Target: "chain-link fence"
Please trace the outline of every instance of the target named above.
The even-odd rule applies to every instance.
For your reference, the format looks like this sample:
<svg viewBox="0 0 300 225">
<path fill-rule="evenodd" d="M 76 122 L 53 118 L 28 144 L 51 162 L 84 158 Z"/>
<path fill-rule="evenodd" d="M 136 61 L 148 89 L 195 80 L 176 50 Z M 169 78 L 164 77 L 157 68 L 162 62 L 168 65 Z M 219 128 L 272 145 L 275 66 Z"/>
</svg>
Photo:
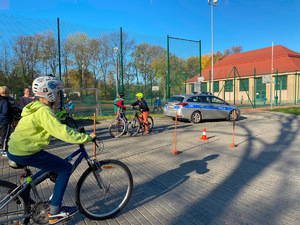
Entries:
<svg viewBox="0 0 300 225">
<path fill-rule="evenodd" d="M 131 103 L 136 99 L 135 95 L 139 92 L 143 93 L 148 104 L 152 106 L 154 97 L 160 97 L 164 103 L 172 94 L 185 93 L 185 80 L 196 74 L 199 69 L 199 43 L 195 43 L 173 39 L 168 47 L 169 37 L 145 35 L 118 29 L 109 29 L 81 26 L 56 19 L 50 20 L 45 20 L 21 18 L 1 14 L 0 18 L 1 22 L 0 27 L 0 84 L 10 87 L 12 93 L 17 99 L 23 96 L 23 87 L 29 87 L 35 78 L 42 75 L 52 74 L 58 77 L 63 81 L 65 88 L 98 88 L 100 99 L 110 105 L 119 92 L 124 92 L 126 96 L 126 104 Z M 168 71 L 168 52 L 170 62 Z"/>
<path fill-rule="evenodd" d="M 230 71 L 225 79 L 216 79 L 213 84 L 219 88 L 214 88 L 215 94 L 227 101 L 240 106 L 241 107 L 251 107 L 276 106 L 298 104 L 299 102 L 300 91 L 299 84 L 299 77 L 300 73 L 296 71 L 289 71 L 279 72 L 275 69 L 273 74 L 268 70 L 259 69 L 239 68 L 233 67 Z M 206 82 L 210 84 L 210 80 Z"/>
<path fill-rule="evenodd" d="M 191 86 L 187 92 L 186 80 L 200 73 L 202 65 L 207 65 L 208 57 L 201 57 L 201 42 L 178 38 L 146 35 L 119 29 L 107 29 L 75 25 L 58 19 L 49 20 L 29 19 L 0 14 L 0 85 L 7 85 L 11 90 L 11 94 L 18 99 L 23 95 L 23 88 L 31 86 L 32 82 L 36 77 L 47 74 L 52 74 L 58 77 L 63 81 L 65 88 L 78 88 L 79 90 L 97 89 L 97 94 L 102 103 L 98 107 L 98 114 L 113 114 L 112 110 L 104 110 L 104 105 L 112 109 L 114 100 L 119 92 L 126 93 L 125 104 L 130 104 L 136 100 L 135 94 L 142 91 L 149 106 L 153 106 L 155 97 L 160 97 L 163 103 L 171 96 L 175 94 L 185 94 L 196 89 Z M 253 107 L 270 103 L 276 100 L 276 104 L 286 104 L 299 102 L 299 75 L 277 73 L 273 74 L 274 87 L 270 89 L 270 83 L 266 84 L 261 81 L 263 74 L 269 74 L 269 71 L 258 71 L 254 72 L 253 68 L 238 68 L 226 79 L 221 80 L 215 79 L 213 83 L 213 91 L 229 102 L 238 103 L 243 98 L 241 103 Z M 208 80 L 201 82 L 201 91 L 212 91 L 211 75 Z M 76 101 L 81 101 L 85 109 L 84 93 L 88 96 L 93 96 L 92 91 L 82 92 Z M 226 71 L 227 75 L 232 72 Z"/>
</svg>

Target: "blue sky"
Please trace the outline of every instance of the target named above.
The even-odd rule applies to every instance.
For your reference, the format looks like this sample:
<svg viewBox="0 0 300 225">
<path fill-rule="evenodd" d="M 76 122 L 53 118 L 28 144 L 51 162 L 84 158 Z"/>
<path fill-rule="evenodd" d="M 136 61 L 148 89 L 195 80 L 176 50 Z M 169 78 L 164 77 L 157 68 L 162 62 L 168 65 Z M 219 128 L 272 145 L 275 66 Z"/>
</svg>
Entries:
<svg viewBox="0 0 300 225">
<path fill-rule="evenodd" d="M 0 14 L 11 15 L 26 18 L 32 18 L 56 20 L 57 16 L 62 21 L 84 26 L 114 29 L 118 30 L 121 26 L 126 31 L 156 36 L 166 37 L 166 35 L 193 40 L 201 40 L 202 44 L 202 54 L 211 52 L 211 9 L 206 0 L 87 0 L 0 0 Z M 275 46 L 279 44 L 300 53 L 300 9 L 300 0 L 275 0 L 271 1 L 253 0 L 219 0 L 218 6 L 214 8 L 214 51 L 221 51 L 234 45 L 241 45 L 244 51 L 248 51 L 271 46 L 273 41 Z"/>
</svg>

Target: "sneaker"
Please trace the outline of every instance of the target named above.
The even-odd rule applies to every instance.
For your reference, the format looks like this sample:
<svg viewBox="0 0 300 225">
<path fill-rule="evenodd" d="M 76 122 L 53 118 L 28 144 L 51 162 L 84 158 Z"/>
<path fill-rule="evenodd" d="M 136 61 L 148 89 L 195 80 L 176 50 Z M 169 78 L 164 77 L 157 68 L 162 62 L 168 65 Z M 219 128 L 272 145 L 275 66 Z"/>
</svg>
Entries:
<svg viewBox="0 0 300 225">
<path fill-rule="evenodd" d="M 7 153 L 6 152 L 2 150 L 2 155 L 3 157 L 7 157 Z"/>
<path fill-rule="evenodd" d="M 149 131 L 146 131 L 142 134 L 144 135 L 148 135 L 149 133 Z"/>
<path fill-rule="evenodd" d="M 49 223 L 50 224 L 55 224 L 61 221 L 70 217 L 75 214 L 78 210 L 78 206 L 69 207 L 63 206 L 60 213 L 51 215 L 52 214 L 48 213 Z"/>
<path fill-rule="evenodd" d="M 144 129 L 140 129 L 139 132 L 141 133 L 143 130 Z"/>
</svg>

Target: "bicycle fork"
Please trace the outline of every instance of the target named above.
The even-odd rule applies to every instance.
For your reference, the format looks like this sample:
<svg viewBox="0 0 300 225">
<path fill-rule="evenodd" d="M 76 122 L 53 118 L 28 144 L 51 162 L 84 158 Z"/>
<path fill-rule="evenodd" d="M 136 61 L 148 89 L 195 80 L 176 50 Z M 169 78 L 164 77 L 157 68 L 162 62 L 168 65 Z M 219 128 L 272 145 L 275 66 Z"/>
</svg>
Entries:
<svg viewBox="0 0 300 225">
<path fill-rule="evenodd" d="M 91 161 L 89 162 L 91 163 L 89 163 L 92 169 L 92 171 L 98 184 L 99 188 L 104 190 L 105 194 L 106 193 L 109 191 L 109 187 L 105 185 L 105 184 L 98 171 L 102 172 L 102 168 L 100 166 L 99 162 L 95 160 Z"/>
</svg>

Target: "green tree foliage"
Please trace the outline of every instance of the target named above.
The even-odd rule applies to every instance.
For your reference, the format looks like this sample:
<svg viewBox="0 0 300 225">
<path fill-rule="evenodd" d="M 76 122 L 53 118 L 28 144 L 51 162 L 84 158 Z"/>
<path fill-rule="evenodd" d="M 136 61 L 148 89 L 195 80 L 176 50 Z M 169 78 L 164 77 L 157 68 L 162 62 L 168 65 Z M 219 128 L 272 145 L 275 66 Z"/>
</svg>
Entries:
<svg viewBox="0 0 300 225">
<path fill-rule="evenodd" d="M 239 46 L 233 46 L 229 49 L 225 49 L 223 54 L 219 51 L 215 52 L 214 55 L 214 64 L 225 58 L 226 56 L 239 53 L 242 52 L 243 49 L 242 46 L 238 45 Z M 201 57 L 202 62 L 202 71 L 206 69 L 207 67 L 211 66 L 211 54 L 206 54 Z"/>
<path fill-rule="evenodd" d="M 190 56 L 192 57 L 187 58 L 185 63 L 184 65 L 184 69 L 185 73 L 187 76 L 187 78 L 190 78 L 197 75 L 198 73 L 199 75 L 200 69 L 200 65 L 199 56 L 193 57 L 195 56 Z"/>
<path fill-rule="evenodd" d="M 167 93 L 167 88 L 170 87 L 171 94 L 184 93 L 184 87 L 185 77 L 190 78 L 198 74 L 200 69 L 199 56 L 191 56 L 185 59 L 173 53 L 170 53 L 170 84 L 167 83 L 168 75 L 167 54 L 167 50 L 161 46 L 145 43 L 136 44 L 135 39 L 130 37 L 127 33 L 123 32 L 122 37 L 122 56 L 120 49 L 120 33 L 103 33 L 95 37 L 92 37 L 85 33 L 80 32 L 76 33 L 71 33 L 65 38 L 61 39 L 61 52 L 62 76 L 65 88 L 100 88 L 102 98 L 114 98 L 116 93 L 116 82 L 120 92 L 121 84 L 121 58 L 123 61 L 123 70 L 124 92 L 131 93 L 133 97 L 137 92 L 143 92 L 147 98 L 152 97 L 152 86 L 159 86 L 159 92 L 154 94 L 163 95 L 165 100 Z M 58 43 L 56 34 L 53 31 L 49 30 L 41 33 L 37 33 L 32 35 L 19 35 L 14 37 L 9 41 L 5 41 L 0 37 L 0 85 L 6 85 L 10 87 L 12 93 L 21 96 L 23 92 L 23 87 L 31 85 L 33 80 L 38 76 L 51 73 L 58 77 Z M 214 64 L 231 54 L 235 54 L 241 52 L 243 48 L 240 46 L 233 46 L 229 49 L 227 49 L 222 53 L 218 51 L 214 53 Z M 206 54 L 201 57 L 201 68 L 204 70 L 211 65 L 211 54 Z"/>
</svg>

